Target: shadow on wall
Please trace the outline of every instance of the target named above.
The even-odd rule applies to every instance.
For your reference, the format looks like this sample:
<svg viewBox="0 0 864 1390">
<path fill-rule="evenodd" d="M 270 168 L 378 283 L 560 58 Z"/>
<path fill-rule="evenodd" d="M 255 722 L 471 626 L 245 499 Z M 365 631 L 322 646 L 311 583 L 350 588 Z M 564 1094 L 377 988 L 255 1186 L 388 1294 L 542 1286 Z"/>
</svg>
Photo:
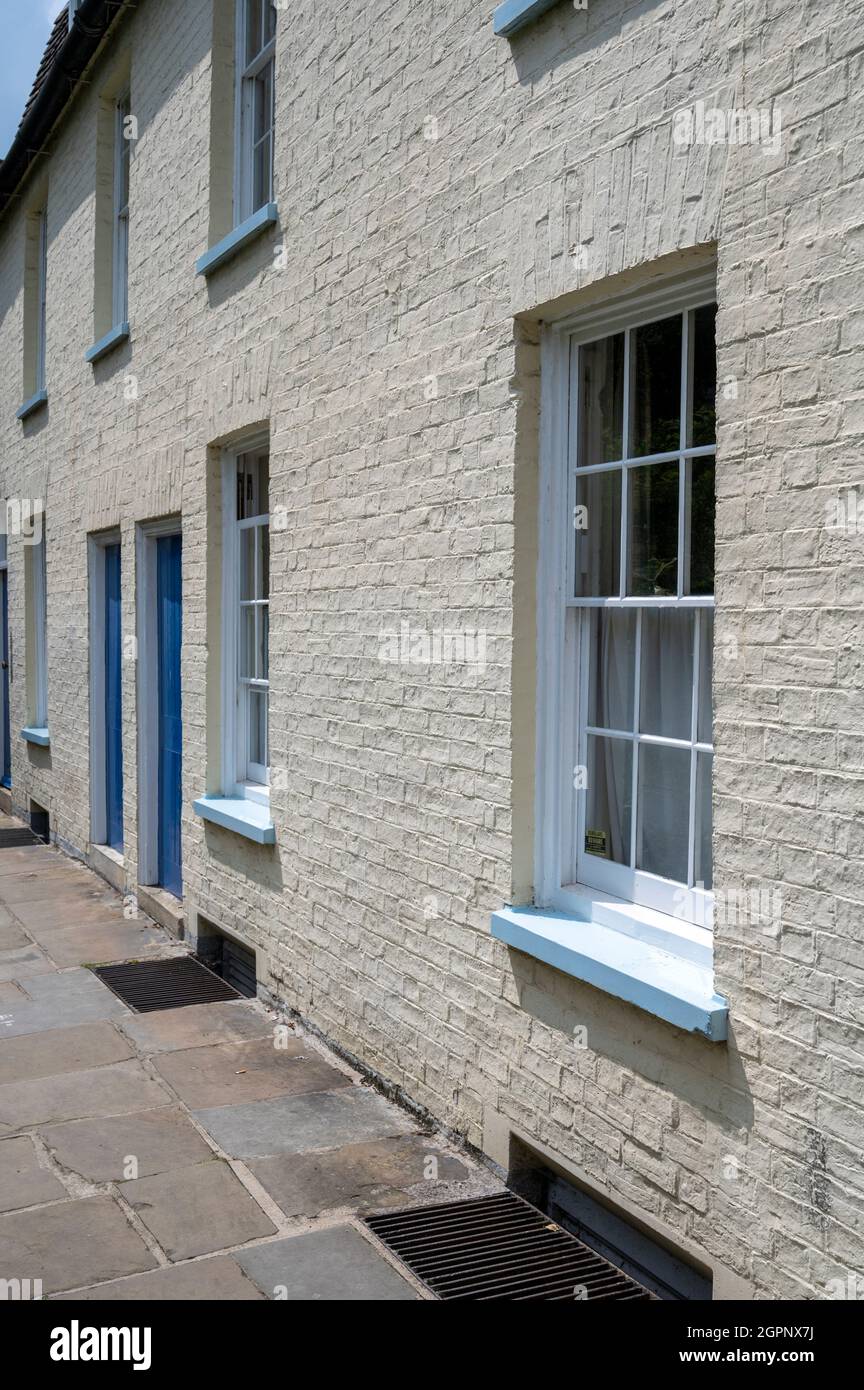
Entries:
<svg viewBox="0 0 864 1390">
<path fill-rule="evenodd" d="M 622 1067 L 622 1081 L 630 1072 L 663 1089 L 702 1114 L 714 1127 L 749 1130 L 753 1127 L 754 1107 L 743 1062 L 737 1048 L 732 1023 L 727 1044 L 712 1043 L 698 1035 L 684 1032 L 627 1003 L 568 976 L 516 950 L 509 949 L 510 965 L 521 1008 L 532 1018 L 558 1034 L 567 1045 Z"/>
<path fill-rule="evenodd" d="M 663 0 L 644 0 L 635 6 L 626 0 L 583 0 L 584 8 L 575 8 L 570 0 L 561 0 L 556 6 L 508 39 L 500 38 L 495 41 L 508 45 L 520 84 L 532 88 L 540 78 L 552 72 L 563 63 L 576 60 L 589 61 L 591 53 L 612 43 L 622 45 L 626 42 L 625 19 L 628 27 L 659 6 Z M 634 66 L 639 58 L 634 54 Z M 622 68 L 622 81 L 626 72 Z"/>
</svg>

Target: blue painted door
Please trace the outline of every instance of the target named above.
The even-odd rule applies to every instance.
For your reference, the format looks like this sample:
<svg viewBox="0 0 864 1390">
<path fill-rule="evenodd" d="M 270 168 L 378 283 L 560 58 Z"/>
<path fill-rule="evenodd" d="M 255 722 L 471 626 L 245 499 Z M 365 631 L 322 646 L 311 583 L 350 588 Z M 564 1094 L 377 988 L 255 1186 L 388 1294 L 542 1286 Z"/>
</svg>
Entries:
<svg viewBox="0 0 864 1390">
<path fill-rule="evenodd" d="M 0 701 L 2 701 L 2 730 L 0 736 L 2 743 L 2 768 L 0 768 L 0 784 L 8 789 L 11 785 L 11 749 L 9 695 L 9 643 L 8 620 L 8 578 L 7 571 L 3 569 L 0 573 L 0 650 L 2 654 L 2 688 L 0 692 Z"/>
<path fill-rule="evenodd" d="M 182 896 L 181 810 L 182 798 L 182 721 L 181 688 L 182 602 L 182 544 L 180 534 L 159 538 L 157 542 L 157 591 L 158 621 L 157 644 L 159 711 L 158 814 L 158 857 L 159 883 L 178 897 Z"/>
<path fill-rule="evenodd" d="M 122 853 L 123 849 L 123 774 L 122 751 L 122 699 L 121 695 L 122 665 L 121 584 L 120 545 L 105 546 L 104 559 L 105 618 L 105 758 L 106 784 L 106 841 L 109 846 Z"/>
</svg>

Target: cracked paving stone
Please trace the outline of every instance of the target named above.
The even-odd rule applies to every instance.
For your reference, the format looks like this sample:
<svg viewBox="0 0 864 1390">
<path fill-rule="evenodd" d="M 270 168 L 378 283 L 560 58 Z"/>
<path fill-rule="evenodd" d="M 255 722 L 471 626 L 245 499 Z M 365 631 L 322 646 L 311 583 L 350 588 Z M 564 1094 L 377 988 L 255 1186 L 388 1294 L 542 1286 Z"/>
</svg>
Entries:
<svg viewBox="0 0 864 1390">
<path fill-rule="evenodd" d="M 337 1149 L 313 1154 L 289 1153 L 248 1162 L 250 1169 L 264 1188 L 288 1217 L 314 1217 L 329 1210 L 347 1207 L 361 1209 L 412 1204 L 419 1205 L 422 1200 L 448 1200 L 444 1197 L 411 1194 L 405 1190 L 420 1186 L 435 1189 L 435 1184 L 465 1181 L 473 1176 L 472 1170 L 459 1159 L 434 1147 L 430 1139 L 420 1135 L 408 1135 L 366 1143 L 349 1144 Z"/>
<path fill-rule="evenodd" d="M 67 1120 L 151 1110 L 158 1106 L 170 1104 L 172 1097 L 159 1083 L 149 1077 L 139 1061 L 127 1061 L 109 1066 L 0 1085 L 0 1124 L 15 1130 Z"/>
<path fill-rule="evenodd" d="M 8 1083 L 29 1080 L 97 1067 L 126 1060 L 133 1056 L 132 1046 L 109 1022 L 100 1022 L 7 1039 L 0 1033 L 0 1086 Z"/>
<path fill-rule="evenodd" d="M 274 1233 L 276 1229 L 225 1162 L 214 1158 L 210 1162 L 124 1183 L 121 1188 L 122 1194 L 170 1258 L 176 1261 L 214 1252 Z"/>
<path fill-rule="evenodd" d="M 52 973 L 28 978 L 26 988 L 32 1001 L 14 1009 L 11 1019 L 5 1019 L 0 1038 L 5 1039 L 50 1030 L 57 1030 L 93 1021 L 126 1017 L 130 1013 L 124 1004 L 87 969 L 73 969 L 59 973 L 52 969 Z"/>
<path fill-rule="evenodd" d="M 263 1301 L 265 1296 L 240 1268 L 230 1256 L 218 1255 L 186 1264 L 157 1269 L 152 1272 L 105 1284 L 70 1295 L 54 1295 L 57 1300 L 68 1298 L 84 1301 Z"/>
<path fill-rule="evenodd" d="M 127 1167 L 130 1156 L 137 1160 L 137 1176 L 141 1178 L 204 1162 L 211 1158 L 213 1151 L 181 1110 L 165 1108 L 126 1115 L 74 1121 L 48 1127 L 39 1132 L 60 1166 L 92 1182 L 124 1181 L 130 1178 Z"/>
<path fill-rule="evenodd" d="M 114 1279 L 154 1268 L 157 1262 L 113 1198 L 104 1195 L 59 1203 L 34 1210 L 13 1213 L 0 1217 L 0 1278 L 42 1279 L 44 1292 L 49 1294 Z"/>
<path fill-rule="evenodd" d="M 303 1234 L 272 1242 L 235 1254 L 234 1258 L 267 1297 L 293 1301 L 416 1301 L 418 1296 L 413 1287 L 389 1264 L 382 1258 L 368 1241 L 351 1227 L 344 1226 Z"/>
<path fill-rule="evenodd" d="M 225 1044 L 164 1054 L 155 1061 L 156 1068 L 190 1109 L 200 1109 L 268 1099 L 281 1094 L 296 1094 L 329 1090 L 352 1085 L 351 1078 L 330 1065 L 311 1049 L 305 1050 L 299 1039 L 289 1039 L 287 1049 L 276 1048 L 272 1038 L 237 1044 Z"/>
<path fill-rule="evenodd" d="M 8 1211 L 58 1200 L 67 1197 L 66 1189 L 56 1176 L 40 1167 L 38 1154 L 32 1139 L 28 1135 L 0 1140 L 0 1211 Z"/>
<path fill-rule="evenodd" d="M 285 1152 L 298 1152 L 339 1147 L 345 1144 L 416 1131 L 417 1125 L 410 1117 L 375 1092 L 358 1086 L 335 1091 L 296 1096 L 286 1096 L 248 1104 L 205 1109 L 195 1112 L 195 1116 L 222 1149 L 233 1157 L 244 1158 L 262 1157 Z"/>
<path fill-rule="evenodd" d="M 121 1029 L 145 1055 L 262 1038 L 273 1039 L 275 1023 L 250 1003 L 239 1001 L 197 1005 L 125 1017 Z M 291 1047 L 296 1040 L 289 1037 L 288 1055 L 293 1055 Z"/>
</svg>

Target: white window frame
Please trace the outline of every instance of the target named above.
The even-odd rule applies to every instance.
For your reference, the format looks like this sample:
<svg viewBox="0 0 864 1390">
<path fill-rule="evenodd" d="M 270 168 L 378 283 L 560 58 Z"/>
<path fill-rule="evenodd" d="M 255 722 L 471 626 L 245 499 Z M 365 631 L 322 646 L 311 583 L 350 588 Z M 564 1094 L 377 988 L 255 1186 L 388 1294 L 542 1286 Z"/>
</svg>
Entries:
<svg viewBox="0 0 864 1390">
<path fill-rule="evenodd" d="M 575 568 L 574 518 L 576 467 L 571 458 L 570 439 L 578 439 L 578 402 L 571 388 L 571 355 L 578 346 L 679 313 L 689 322 L 689 311 L 717 300 L 715 272 L 698 273 L 544 326 L 541 349 L 541 433 L 538 590 L 537 779 L 535 817 L 535 904 L 584 917 L 586 900 L 634 905 L 634 916 L 651 921 L 655 914 L 703 927 L 712 920 L 713 893 L 696 886 L 685 886 L 584 853 L 585 792 L 574 787 L 573 771 L 586 763 L 587 729 L 583 715 L 588 698 L 587 618 L 568 620 L 568 610 L 589 614 L 592 608 L 642 609 L 649 607 L 714 611 L 714 597 L 686 596 L 682 591 L 684 517 L 679 504 L 679 571 L 676 597 L 626 598 L 626 506 L 622 503 L 621 588 L 619 598 L 575 599 L 573 579 Z M 627 461 L 624 470 L 651 462 L 716 455 L 716 445 L 688 448 L 685 440 L 688 345 L 682 351 L 682 434 L 678 451 Z M 620 462 L 578 468 L 579 476 L 621 467 Z M 629 400 L 629 382 L 625 374 L 624 399 Z M 694 811 L 691 771 L 691 830 Z M 626 433 L 622 452 L 627 459 Z"/>
<path fill-rule="evenodd" d="M 129 202 L 129 180 L 131 172 L 131 143 L 126 139 L 125 126 L 126 117 L 130 114 L 130 95 L 126 92 L 116 101 L 114 113 L 114 161 L 112 297 L 113 327 L 118 328 L 127 321 L 128 315 Z M 125 182 L 126 199 L 122 197 Z"/>
<path fill-rule="evenodd" d="M 239 225 L 268 203 L 273 201 L 275 154 L 275 65 L 276 35 L 247 63 L 246 58 L 247 21 L 252 5 L 262 6 L 262 21 L 264 7 L 270 0 L 236 0 L 235 64 L 237 76 L 236 89 L 234 214 L 235 226 Z M 262 201 L 257 201 L 254 196 L 254 98 L 256 81 L 268 67 L 272 67 L 273 106 L 269 128 L 270 152 L 269 191 Z"/>
<path fill-rule="evenodd" d="M 267 747 L 269 756 L 269 680 L 245 678 L 240 675 L 241 550 L 240 535 L 242 530 L 265 526 L 269 529 L 269 512 L 240 521 L 237 517 L 237 480 L 239 468 L 246 457 L 267 458 L 269 487 L 269 439 L 263 435 L 224 455 L 222 502 L 223 525 L 222 584 L 222 702 L 223 718 L 222 743 L 223 794 L 270 805 L 270 766 L 249 762 L 247 755 L 249 743 L 249 690 L 253 688 L 268 693 Z"/>
<path fill-rule="evenodd" d="M 32 647 L 34 662 L 32 697 L 33 701 L 32 728 L 48 728 L 47 647 L 47 552 L 44 513 L 41 518 L 42 532 L 40 540 L 31 546 L 31 591 L 33 608 L 32 617 Z"/>
<path fill-rule="evenodd" d="M 37 392 L 46 390 L 47 298 L 47 266 L 48 254 L 47 209 L 43 209 L 37 216 L 39 224 L 38 235 L 39 240 L 37 270 L 37 302 L 36 379 L 35 388 Z"/>
</svg>

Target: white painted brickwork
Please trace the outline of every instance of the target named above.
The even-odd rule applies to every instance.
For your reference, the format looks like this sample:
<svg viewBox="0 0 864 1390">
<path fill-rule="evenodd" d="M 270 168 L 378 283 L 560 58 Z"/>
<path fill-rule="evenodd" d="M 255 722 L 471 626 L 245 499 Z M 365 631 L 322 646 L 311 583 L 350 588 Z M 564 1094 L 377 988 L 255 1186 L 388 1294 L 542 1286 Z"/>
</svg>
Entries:
<svg viewBox="0 0 864 1390">
<path fill-rule="evenodd" d="M 49 156 L 48 408 L 20 425 L 23 227 L 20 207 L 0 221 L 0 482 L 7 495 L 47 498 L 50 750 L 28 749 L 17 735 L 24 722 L 23 549 L 11 539 L 14 803 L 48 806 L 55 835 L 82 855 L 89 851 L 87 532 L 122 527 L 125 632 L 134 632 L 135 523 L 182 509 L 184 533 L 184 846 L 187 910 L 242 933 L 262 954 L 264 983 L 327 1034 L 495 1158 L 509 1127 L 761 1297 L 822 1298 L 864 1267 L 864 657 L 864 524 L 830 531 L 825 509 L 864 481 L 864 193 L 864 30 L 858 1 L 592 1 L 586 14 L 563 2 L 511 43 L 493 38 L 490 0 L 369 0 L 332 7 L 299 0 L 279 16 L 276 187 L 282 225 L 205 283 L 193 267 L 207 247 L 211 0 L 144 0 L 116 36 L 132 53 L 132 109 L 140 124 L 131 173 L 129 314 L 133 341 L 92 368 L 95 111 L 103 62 L 69 108 Z M 532 583 L 533 527 L 513 506 L 536 474 L 539 308 L 587 288 L 638 282 L 654 260 L 717 242 L 719 399 L 715 840 L 718 886 L 782 891 L 782 925 L 775 936 L 726 922 L 718 926 L 716 986 L 732 1003 L 729 1047 L 699 1041 L 491 940 L 490 913 L 525 889 L 525 817 L 510 774 L 530 778 L 530 733 L 511 715 L 513 691 L 533 689 L 530 635 L 514 653 L 514 573 Z M 272 535 L 271 724 L 276 852 L 199 821 L 190 808 L 207 785 L 207 449 L 215 440 L 270 421 L 272 512 L 285 508 Z M 695 101 L 782 112 L 780 148 L 674 145 L 672 113 Z M 487 633 L 486 669 L 381 663 L 380 633 L 400 625 Z M 137 883 L 135 662 L 124 663 L 126 876 Z"/>
</svg>

